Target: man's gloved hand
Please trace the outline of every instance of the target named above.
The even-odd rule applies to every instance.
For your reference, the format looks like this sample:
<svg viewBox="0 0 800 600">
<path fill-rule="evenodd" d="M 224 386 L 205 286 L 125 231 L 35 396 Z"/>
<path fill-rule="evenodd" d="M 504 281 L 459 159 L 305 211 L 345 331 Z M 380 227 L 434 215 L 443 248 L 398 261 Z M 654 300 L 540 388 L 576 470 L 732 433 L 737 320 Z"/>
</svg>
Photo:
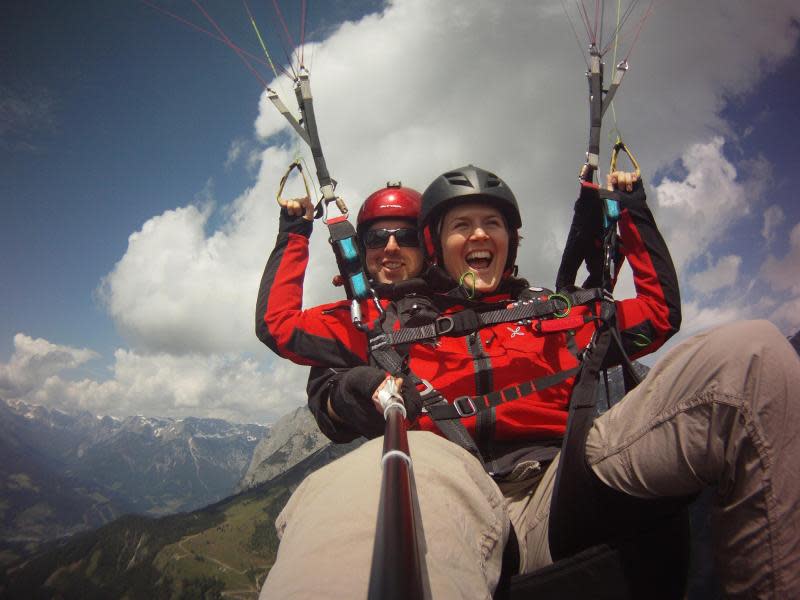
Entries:
<svg viewBox="0 0 800 600">
<path fill-rule="evenodd" d="M 384 431 L 384 419 L 382 415 L 376 408 L 372 398 L 373 394 L 386 377 L 385 372 L 377 368 L 366 366 L 359 366 L 351 369 L 344 374 L 335 386 L 331 388 L 330 399 L 332 408 L 336 415 L 352 428 L 369 439 L 382 435 Z"/>
<path fill-rule="evenodd" d="M 385 423 L 381 409 L 374 399 L 375 393 L 386 378 L 385 372 L 374 367 L 361 366 L 348 370 L 335 386 L 331 388 L 330 399 L 332 408 L 336 415 L 359 433 L 370 439 L 383 435 Z M 405 402 L 408 420 L 413 421 L 419 415 L 422 405 L 421 397 L 415 386 L 404 381 L 401 391 Z"/>
<path fill-rule="evenodd" d="M 422 409 L 423 403 L 420 393 L 412 382 L 411 378 L 405 377 L 401 388 L 401 392 L 406 410 L 407 419 L 411 424 L 417 419 Z"/>
</svg>

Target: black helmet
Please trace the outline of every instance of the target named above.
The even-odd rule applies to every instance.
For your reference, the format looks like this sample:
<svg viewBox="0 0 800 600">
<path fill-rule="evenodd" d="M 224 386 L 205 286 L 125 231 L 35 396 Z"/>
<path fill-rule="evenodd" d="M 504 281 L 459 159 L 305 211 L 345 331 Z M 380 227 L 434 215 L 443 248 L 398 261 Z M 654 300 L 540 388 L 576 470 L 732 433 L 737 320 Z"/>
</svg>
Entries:
<svg viewBox="0 0 800 600">
<path fill-rule="evenodd" d="M 439 237 L 439 225 L 444 212 L 457 204 L 484 201 L 496 207 L 504 216 L 510 233 L 509 254 L 506 266 L 510 273 L 514 266 L 518 241 L 518 230 L 521 226 L 521 218 L 517 201 L 513 193 L 503 180 L 494 174 L 478 167 L 469 165 L 447 172 L 436 178 L 423 193 L 419 218 L 419 228 L 424 241 L 423 246 L 427 259 L 436 265 L 442 261 L 441 241 Z"/>
</svg>

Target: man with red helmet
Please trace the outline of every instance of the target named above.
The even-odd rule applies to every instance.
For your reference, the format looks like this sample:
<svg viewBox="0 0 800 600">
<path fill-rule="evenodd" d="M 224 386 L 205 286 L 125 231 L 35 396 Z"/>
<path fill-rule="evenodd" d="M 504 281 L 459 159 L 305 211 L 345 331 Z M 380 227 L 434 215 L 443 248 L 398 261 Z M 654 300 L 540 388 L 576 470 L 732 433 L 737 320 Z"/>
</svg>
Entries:
<svg viewBox="0 0 800 600">
<path fill-rule="evenodd" d="M 396 294 L 395 287 L 397 283 L 417 277 L 423 269 L 424 262 L 416 227 L 420 204 L 420 193 L 399 183 L 391 183 L 369 195 L 359 210 L 356 227 L 362 258 L 373 288 L 378 297 Z M 340 394 L 335 408 L 328 392 L 335 385 L 344 390 L 374 389 L 383 379 L 383 373 L 362 368 L 342 369 L 343 365 L 333 361 L 334 369 L 319 360 L 311 369 L 307 385 L 308 405 L 322 432 L 335 442 L 345 443 L 363 435 L 374 438 L 383 433 L 383 421 L 380 415 L 356 402 L 347 403 Z M 313 207 L 309 198 L 283 200 L 277 243 L 267 263 L 259 290 L 256 319 L 256 333 L 263 342 L 272 348 L 273 341 L 263 319 L 266 314 L 294 301 L 294 294 L 303 295 L 297 288 L 275 282 L 287 271 L 293 278 L 305 271 L 305 261 L 298 258 L 297 253 L 303 252 L 307 261 L 308 242 L 313 222 Z M 302 327 L 297 327 L 296 334 L 308 354 L 333 356 L 339 349 L 314 336 L 305 336 Z M 302 311 L 307 316 L 329 312 L 337 312 L 349 315 L 350 303 L 343 301 Z M 294 329 L 293 317 L 301 317 L 295 313 L 280 319 L 283 327 Z M 405 389 L 410 398 L 420 398 L 414 389 L 406 385 Z"/>
<path fill-rule="evenodd" d="M 396 284 L 416 277 L 421 273 L 424 264 L 417 231 L 417 222 L 420 205 L 420 194 L 415 190 L 390 181 L 387 186 L 376 191 L 365 200 L 358 212 L 356 229 L 364 264 L 376 294 L 380 297 L 391 294 Z M 368 367 L 357 367 L 345 370 L 319 367 L 311 368 L 307 385 L 308 405 L 322 432 L 336 443 L 348 442 L 362 435 L 376 437 L 382 434 L 384 426 L 382 416 L 360 402 L 348 402 L 353 393 L 357 396 L 373 391 L 384 379 L 384 373 Z M 351 393 L 331 395 L 330 390 L 336 388 Z M 418 398 L 413 388 L 406 386 L 406 393 Z"/>
<path fill-rule="evenodd" d="M 357 216 L 357 234 L 363 253 L 365 266 L 371 278 L 380 283 L 389 284 L 415 277 L 422 271 L 423 263 L 416 226 L 420 203 L 420 194 L 414 190 L 397 184 L 388 183 L 386 188 L 382 188 L 369 196 L 362 205 Z"/>
</svg>

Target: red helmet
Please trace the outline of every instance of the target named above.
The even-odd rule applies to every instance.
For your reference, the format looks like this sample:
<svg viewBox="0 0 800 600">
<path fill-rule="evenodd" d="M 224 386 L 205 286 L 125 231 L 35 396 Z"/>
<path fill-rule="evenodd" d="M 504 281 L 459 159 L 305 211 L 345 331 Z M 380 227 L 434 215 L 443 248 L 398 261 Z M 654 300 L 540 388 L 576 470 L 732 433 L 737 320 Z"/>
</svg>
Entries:
<svg viewBox="0 0 800 600">
<path fill-rule="evenodd" d="M 411 220 L 416 224 L 420 212 L 421 194 L 415 190 L 404 186 L 399 182 L 389 182 L 386 187 L 374 192 L 365 200 L 360 209 L 357 218 L 357 232 L 360 237 L 368 225 L 375 220 L 382 219 L 402 218 Z"/>
</svg>

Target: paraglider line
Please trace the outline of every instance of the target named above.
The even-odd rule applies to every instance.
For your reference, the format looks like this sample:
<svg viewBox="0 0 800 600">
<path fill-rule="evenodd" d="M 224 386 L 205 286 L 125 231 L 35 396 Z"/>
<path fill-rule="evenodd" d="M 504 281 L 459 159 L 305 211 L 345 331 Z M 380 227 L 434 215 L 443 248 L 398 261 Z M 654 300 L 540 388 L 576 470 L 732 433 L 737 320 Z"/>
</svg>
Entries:
<svg viewBox="0 0 800 600">
<path fill-rule="evenodd" d="M 573 33 L 587 68 L 587 70 L 590 68 L 588 60 L 584 52 L 584 47 L 582 43 L 575 27 L 574 23 L 567 10 L 565 0 L 561 0 L 562 9 Z"/>
<path fill-rule="evenodd" d="M 276 13 L 282 26 L 290 46 L 295 48 L 295 44 L 284 19 L 281 11 L 277 2 L 277 0 L 273 0 L 273 5 Z M 301 65 L 302 62 L 299 58 L 295 49 L 294 53 L 296 58 Z"/>
<path fill-rule="evenodd" d="M 269 53 L 263 40 L 255 20 L 250 10 L 246 0 L 243 0 L 243 3 L 254 30 L 262 48 L 266 56 L 270 66 L 277 80 L 279 76 Z M 289 77 L 289 73 L 280 65 L 281 70 Z"/>
<path fill-rule="evenodd" d="M 641 32 L 646 21 L 652 12 L 655 5 L 655 0 L 651 0 L 650 4 L 647 11 L 644 16 L 640 22 L 634 37 L 634 39 L 624 59 L 626 62 L 639 38 Z"/>
<path fill-rule="evenodd" d="M 264 65 L 268 66 L 267 62 L 259 57 L 251 54 L 239 47 L 233 44 L 230 40 L 226 40 L 210 31 L 199 26 L 147 0 L 139 0 L 141 3 L 146 5 L 154 10 L 174 19 L 192 29 L 208 36 L 224 44 L 236 52 L 240 53 L 254 61 Z"/>
<path fill-rule="evenodd" d="M 302 0 L 301 7 L 301 21 L 300 44 L 300 65 L 303 66 L 304 60 L 304 48 L 305 32 L 306 16 L 307 4 L 306 0 Z"/>
<path fill-rule="evenodd" d="M 599 20 L 600 24 L 599 31 L 598 46 L 602 48 L 603 42 L 603 24 L 605 21 L 605 2 L 602 2 L 600 9 L 600 18 Z"/>
<path fill-rule="evenodd" d="M 620 18 L 618 11 L 618 21 L 611 41 L 601 50 L 601 56 L 604 56 L 609 50 L 613 43 L 615 47 L 615 53 L 618 40 L 621 36 L 621 31 L 633 13 L 635 8 L 638 4 L 639 0 L 633 0 L 627 7 L 624 13 Z"/>
<path fill-rule="evenodd" d="M 230 40 L 228 37 L 220 27 L 214 20 L 205 10 L 199 2 L 199 0 L 192 0 L 192 2 L 202 13 L 209 22 L 236 53 L 248 69 L 252 72 L 265 88 L 269 86 L 267 83 L 239 50 Z"/>
<path fill-rule="evenodd" d="M 593 35 L 595 41 L 596 40 L 601 39 L 602 35 L 602 19 L 600 18 L 601 12 L 601 7 L 604 7 L 604 3 L 601 4 L 601 0 L 595 0 L 595 23 Z M 601 45 L 599 41 L 597 45 Z"/>
<path fill-rule="evenodd" d="M 594 44 L 595 42 L 589 18 L 588 13 L 584 4 L 583 0 L 580 0 L 579 8 L 579 12 L 582 18 L 586 32 L 587 36 L 589 39 L 590 43 Z M 578 0 L 576 0 L 577 4 Z"/>
</svg>

